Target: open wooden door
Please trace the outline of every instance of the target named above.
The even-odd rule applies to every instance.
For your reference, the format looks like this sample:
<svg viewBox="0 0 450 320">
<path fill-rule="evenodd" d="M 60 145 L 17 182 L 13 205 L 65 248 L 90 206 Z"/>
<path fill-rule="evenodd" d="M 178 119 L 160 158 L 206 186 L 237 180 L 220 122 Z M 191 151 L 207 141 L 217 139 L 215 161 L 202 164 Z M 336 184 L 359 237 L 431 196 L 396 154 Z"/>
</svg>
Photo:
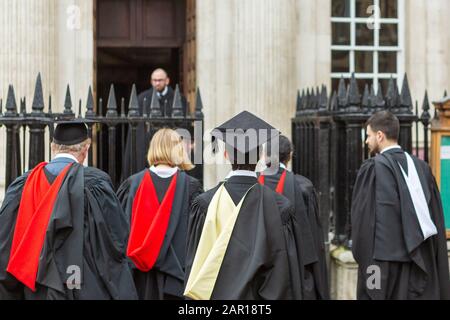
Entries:
<svg viewBox="0 0 450 320">
<path fill-rule="evenodd" d="M 183 53 L 183 89 L 192 111 L 195 107 L 196 83 L 196 0 L 186 0 L 186 38 Z"/>
</svg>

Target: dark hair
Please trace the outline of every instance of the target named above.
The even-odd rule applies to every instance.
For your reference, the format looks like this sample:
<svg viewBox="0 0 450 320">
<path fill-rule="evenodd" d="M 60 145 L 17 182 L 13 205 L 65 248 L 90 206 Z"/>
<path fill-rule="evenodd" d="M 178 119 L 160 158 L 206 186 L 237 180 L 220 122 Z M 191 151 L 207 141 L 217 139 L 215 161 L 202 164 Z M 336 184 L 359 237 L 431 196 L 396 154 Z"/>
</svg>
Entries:
<svg viewBox="0 0 450 320">
<path fill-rule="evenodd" d="M 281 163 L 287 163 L 290 159 L 291 154 L 293 150 L 293 146 L 291 142 L 286 136 L 280 135 L 278 138 L 278 154 L 274 155 L 272 152 L 273 145 L 273 141 L 269 141 L 267 144 L 266 156 L 268 156 L 270 160 L 271 159 L 277 159 Z"/>
<path fill-rule="evenodd" d="M 398 141 L 400 129 L 400 124 L 398 119 L 395 115 L 388 111 L 380 111 L 371 116 L 365 125 L 366 129 L 370 124 L 372 131 L 376 132 L 380 131 L 383 132 L 388 140 Z"/>
<path fill-rule="evenodd" d="M 233 171 L 242 170 L 255 171 L 257 164 L 260 158 L 260 146 L 250 152 L 244 154 L 240 152 L 232 146 L 226 143 L 225 144 L 225 149 L 228 155 L 228 160 L 230 161 Z M 212 148 L 212 153 L 215 154 L 220 150 L 217 137 L 213 135 L 211 144 Z M 256 156 L 256 163 L 255 161 L 255 154 Z"/>
<path fill-rule="evenodd" d="M 254 171 L 260 158 L 260 149 L 259 147 L 251 151 L 244 154 L 240 152 L 236 149 L 226 143 L 225 148 L 227 152 L 229 160 L 232 166 L 233 171 L 239 170 L 243 170 Z M 255 158 L 256 155 L 256 160 Z"/>
<path fill-rule="evenodd" d="M 256 169 L 257 164 L 232 164 L 232 169 L 233 171 L 240 170 L 255 171 Z"/>
<path fill-rule="evenodd" d="M 279 160 L 281 163 L 285 163 L 289 161 L 290 159 L 291 154 L 293 150 L 293 147 L 291 141 L 285 136 L 281 135 L 279 138 Z"/>
</svg>

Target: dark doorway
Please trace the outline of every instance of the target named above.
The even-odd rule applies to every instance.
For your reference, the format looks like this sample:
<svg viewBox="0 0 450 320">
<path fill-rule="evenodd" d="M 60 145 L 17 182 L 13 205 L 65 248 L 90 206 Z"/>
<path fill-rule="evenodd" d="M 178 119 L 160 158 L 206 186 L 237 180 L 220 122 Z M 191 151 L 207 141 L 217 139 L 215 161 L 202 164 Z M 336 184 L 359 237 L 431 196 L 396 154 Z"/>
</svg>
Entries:
<svg viewBox="0 0 450 320">
<path fill-rule="evenodd" d="M 136 84 L 138 93 L 150 87 L 150 73 L 157 67 L 165 68 L 169 73 L 172 86 L 179 84 L 183 92 L 183 49 L 186 37 L 186 0 L 97 0 L 96 8 L 97 26 L 96 50 L 97 76 L 97 97 L 106 102 L 111 84 L 115 84 L 116 97 L 119 101 L 122 97 L 128 100 L 132 85 Z"/>
<path fill-rule="evenodd" d="M 152 71 L 157 68 L 161 67 L 168 71 L 171 81 L 171 85 L 180 84 L 180 48 L 97 48 L 97 96 L 102 99 L 106 105 L 111 84 L 114 84 L 117 101 L 123 97 L 125 100 L 126 113 L 128 110 L 128 101 L 132 85 L 136 84 L 138 94 L 139 93 L 146 90 L 150 87 L 150 76 Z"/>
<path fill-rule="evenodd" d="M 124 104 L 123 112 L 128 113 L 128 106 L 132 85 L 136 84 L 138 94 L 150 88 L 150 75 L 154 69 L 161 67 L 167 70 L 173 89 L 178 84 L 182 93 L 190 100 L 195 94 L 195 56 L 195 0 L 97 0 L 95 9 L 96 25 L 96 78 L 95 93 L 97 100 L 102 99 L 101 111 L 105 116 L 111 83 L 114 85 L 119 114 Z M 106 165 L 108 150 L 107 132 L 105 128 L 98 133 L 98 142 L 95 162 L 100 168 Z M 128 127 L 122 126 L 118 129 L 117 164 L 117 172 L 122 167 L 122 161 L 120 151 L 123 147 Z"/>
</svg>

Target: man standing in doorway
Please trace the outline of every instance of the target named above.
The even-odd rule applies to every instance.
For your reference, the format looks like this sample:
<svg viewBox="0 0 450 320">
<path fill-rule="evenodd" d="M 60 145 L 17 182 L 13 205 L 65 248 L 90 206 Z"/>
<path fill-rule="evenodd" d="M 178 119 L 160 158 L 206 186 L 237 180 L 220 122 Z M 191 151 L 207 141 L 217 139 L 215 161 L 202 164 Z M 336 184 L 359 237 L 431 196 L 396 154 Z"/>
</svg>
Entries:
<svg viewBox="0 0 450 320">
<path fill-rule="evenodd" d="M 138 97 L 139 102 L 140 114 L 143 114 L 143 110 L 146 110 L 147 115 L 149 113 L 151 101 L 152 100 L 153 90 L 156 89 L 161 111 L 162 117 L 171 117 L 172 113 L 172 109 L 174 97 L 174 90 L 170 86 L 170 79 L 167 72 L 161 68 L 157 68 L 151 75 L 151 88 L 141 93 Z M 144 109 L 144 98 L 145 100 L 145 105 L 146 109 Z"/>
<path fill-rule="evenodd" d="M 170 118 L 172 114 L 175 92 L 170 86 L 170 79 L 167 72 L 163 68 L 158 68 L 152 72 L 150 82 L 152 87 L 138 95 L 140 115 L 146 114 L 149 115 L 153 94 L 153 90 L 156 90 L 156 94 L 158 99 L 161 113 L 161 117 Z M 137 126 L 136 137 L 136 150 L 131 150 L 131 130 L 128 131 L 124 157 L 123 160 L 123 171 L 124 179 L 137 172 L 141 171 L 147 166 L 146 157 L 146 150 L 148 150 L 150 140 L 154 133 L 154 129 L 148 132 L 143 122 Z M 186 100 L 182 97 L 182 102 L 184 113 L 186 113 Z M 134 173 L 131 169 L 131 161 L 135 161 L 136 165 Z"/>
</svg>

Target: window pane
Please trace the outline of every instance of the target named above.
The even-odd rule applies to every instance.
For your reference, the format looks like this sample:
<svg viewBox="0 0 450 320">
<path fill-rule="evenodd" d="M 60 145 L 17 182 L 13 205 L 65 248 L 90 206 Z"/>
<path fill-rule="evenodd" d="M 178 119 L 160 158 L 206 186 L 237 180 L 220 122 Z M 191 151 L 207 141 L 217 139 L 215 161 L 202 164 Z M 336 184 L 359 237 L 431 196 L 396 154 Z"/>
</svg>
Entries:
<svg viewBox="0 0 450 320">
<path fill-rule="evenodd" d="M 369 7 L 374 5 L 374 1 L 372 0 L 356 0 L 356 7 L 355 5 L 356 11 L 356 17 L 368 17 L 372 16 L 374 12 L 373 10 L 369 11 Z"/>
<path fill-rule="evenodd" d="M 398 1 L 396 0 L 380 0 L 380 4 L 381 16 L 383 18 L 398 18 Z"/>
<path fill-rule="evenodd" d="M 380 34 L 380 46 L 397 46 L 398 44 L 398 26 L 395 24 L 383 24 L 381 25 Z"/>
<path fill-rule="evenodd" d="M 348 23 L 333 23 L 332 26 L 333 32 L 332 30 L 333 36 L 332 42 L 333 40 L 333 45 L 350 45 L 350 24 Z"/>
<path fill-rule="evenodd" d="M 355 69 L 356 73 L 372 73 L 373 71 L 373 52 L 369 51 L 355 51 Z"/>
<path fill-rule="evenodd" d="M 365 85 L 368 84 L 369 88 L 370 89 L 373 82 L 373 79 L 357 79 L 358 86 L 361 97 L 361 99 L 364 93 Z"/>
<path fill-rule="evenodd" d="M 374 31 L 369 29 L 367 25 L 367 24 L 356 23 L 356 45 L 373 46 L 374 44 Z"/>
<path fill-rule="evenodd" d="M 349 51 L 333 51 L 332 54 L 332 72 L 335 73 L 348 73 L 350 70 L 350 55 Z"/>
<path fill-rule="evenodd" d="M 397 52 L 379 52 L 379 72 L 382 73 L 397 73 Z"/>
<path fill-rule="evenodd" d="M 352 0 L 333 0 L 332 3 L 332 16 L 335 17 L 350 17 L 350 1 Z"/>
</svg>

